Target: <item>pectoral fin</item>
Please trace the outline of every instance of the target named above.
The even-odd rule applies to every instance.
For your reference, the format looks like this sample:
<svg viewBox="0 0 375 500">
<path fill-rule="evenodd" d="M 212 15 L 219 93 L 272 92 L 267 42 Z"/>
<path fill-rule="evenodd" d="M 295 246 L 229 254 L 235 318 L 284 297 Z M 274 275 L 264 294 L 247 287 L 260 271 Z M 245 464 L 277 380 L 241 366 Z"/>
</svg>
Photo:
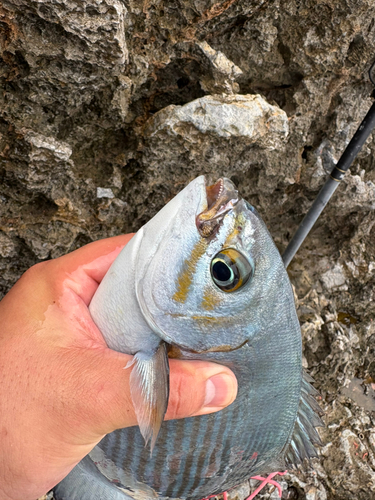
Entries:
<svg viewBox="0 0 375 500">
<path fill-rule="evenodd" d="M 151 438 L 151 454 L 158 434 L 167 409 L 169 393 L 169 369 L 168 358 L 165 343 L 161 342 L 155 351 L 147 352 L 139 351 L 127 366 L 133 366 L 132 372 L 130 378 L 130 386 L 132 399 L 140 430 L 146 444 Z"/>
</svg>

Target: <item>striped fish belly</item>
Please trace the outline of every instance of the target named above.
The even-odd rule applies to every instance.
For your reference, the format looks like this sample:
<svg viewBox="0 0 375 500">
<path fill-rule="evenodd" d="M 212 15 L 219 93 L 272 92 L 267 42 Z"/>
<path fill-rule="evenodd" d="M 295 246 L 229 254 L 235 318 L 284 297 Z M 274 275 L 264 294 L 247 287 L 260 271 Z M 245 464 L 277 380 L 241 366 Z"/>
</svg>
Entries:
<svg viewBox="0 0 375 500">
<path fill-rule="evenodd" d="M 156 497 L 175 499 L 199 499 L 228 490 L 255 474 L 262 473 L 280 456 L 289 438 L 295 419 L 299 398 L 299 377 L 288 377 L 289 383 L 285 384 L 284 372 L 291 372 L 288 363 L 274 363 L 273 368 L 253 370 L 247 358 L 247 366 L 242 362 L 239 368 L 233 368 L 239 381 L 239 393 L 234 403 L 229 407 L 217 413 L 203 416 L 164 422 L 151 457 L 149 448 L 144 446 L 144 441 L 137 427 L 118 430 L 106 436 L 89 455 L 98 469 L 108 480 L 127 491 L 135 500 Z M 238 352 L 222 354 L 242 359 L 247 352 Z M 257 353 L 261 358 L 263 348 L 260 344 Z"/>
</svg>

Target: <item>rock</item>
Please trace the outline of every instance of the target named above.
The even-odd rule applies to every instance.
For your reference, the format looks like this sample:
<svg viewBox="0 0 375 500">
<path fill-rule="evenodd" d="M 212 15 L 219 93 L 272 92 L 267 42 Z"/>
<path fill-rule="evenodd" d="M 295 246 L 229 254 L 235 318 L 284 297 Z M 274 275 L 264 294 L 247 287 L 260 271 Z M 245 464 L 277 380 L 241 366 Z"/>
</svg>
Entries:
<svg viewBox="0 0 375 500">
<path fill-rule="evenodd" d="M 251 492 L 249 482 L 246 482 L 233 489 L 230 491 L 228 496 L 229 500 L 242 500 L 250 495 Z"/>
<path fill-rule="evenodd" d="M 5 233 L 1 232 L 0 233 L 0 256 L 4 258 L 9 258 L 15 256 L 16 252 L 16 246 L 10 237 L 8 237 Z"/>
<path fill-rule="evenodd" d="M 97 190 L 97 198 L 107 198 L 111 199 L 115 197 L 113 192 L 111 188 L 104 188 L 98 187 Z"/>
<path fill-rule="evenodd" d="M 215 94 L 222 92 L 230 94 L 233 93 L 238 92 L 239 86 L 235 81 L 239 76 L 243 74 L 242 70 L 226 57 L 223 52 L 214 50 L 205 40 L 196 44 L 210 63 L 212 68 L 213 74 L 212 76 L 208 73 L 201 78 L 200 83 L 204 91 Z"/>
<path fill-rule="evenodd" d="M 341 287 L 345 287 L 346 279 L 343 269 L 342 265 L 338 264 L 331 269 L 322 274 L 321 279 L 325 286 L 329 289 L 333 289 Z"/>
<path fill-rule="evenodd" d="M 273 152 L 282 148 L 288 133 L 288 122 L 286 114 L 276 106 L 271 105 L 258 95 L 218 95 L 202 97 L 182 106 L 171 105 L 158 112 L 145 123 L 141 162 L 143 174 L 146 178 L 143 189 L 147 192 L 147 184 L 153 178 L 153 185 L 162 185 L 165 178 L 174 178 L 177 183 L 189 178 L 189 171 L 204 173 L 216 178 L 218 170 L 225 176 L 230 177 L 236 172 L 245 171 L 252 162 L 262 165 L 264 176 L 268 178 L 267 160 L 271 160 Z M 138 201 L 144 205 L 144 197 Z"/>
<path fill-rule="evenodd" d="M 53 493 L 51 493 L 53 492 L 49 493 L 38 499 L 39 500 L 53 500 L 54 496 L 53 498 Z"/>
<path fill-rule="evenodd" d="M 241 95 L 225 96 L 213 95 L 201 98 L 182 106 L 176 106 L 172 105 L 158 112 L 147 124 L 146 137 L 153 137 L 159 133 L 164 133 L 182 136 L 189 143 L 194 142 L 194 136 L 198 133 L 220 138 L 242 138 L 244 144 L 256 143 L 262 147 L 273 149 L 281 145 L 288 135 L 288 122 L 286 114 L 276 106 L 271 106 L 259 95 Z M 193 127 L 192 131 L 189 125 Z"/>
</svg>

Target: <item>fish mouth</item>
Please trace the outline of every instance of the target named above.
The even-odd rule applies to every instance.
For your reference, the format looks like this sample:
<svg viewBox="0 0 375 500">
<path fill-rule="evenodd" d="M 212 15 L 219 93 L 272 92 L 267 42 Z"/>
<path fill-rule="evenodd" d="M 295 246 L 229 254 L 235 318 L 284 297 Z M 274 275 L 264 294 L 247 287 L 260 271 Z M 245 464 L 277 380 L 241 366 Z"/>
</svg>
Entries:
<svg viewBox="0 0 375 500">
<path fill-rule="evenodd" d="M 205 239 L 216 233 L 226 213 L 233 209 L 240 199 L 238 192 L 234 184 L 228 178 L 218 178 L 220 179 L 213 184 L 205 187 L 206 193 L 207 208 L 196 216 L 196 225 L 199 232 Z"/>
<path fill-rule="evenodd" d="M 244 345 L 248 343 L 248 338 L 244 342 L 239 345 L 234 347 L 225 345 L 221 346 L 214 347 L 202 350 L 195 350 L 189 349 L 181 345 L 166 343 L 168 355 L 169 358 L 176 359 L 184 359 L 184 353 L 191 354 L 195 354 L 202 355 L 210 353 L 229 352 L 233 352 L 237 350 L 242 348 Z"/>
<path fill-rule="evenodd" d="M 194 350 L 190 349 L 190 352 L 196 354 L 214 353 L 217 352 L 232 352 L 237 350 L 243 347 L 248 341 L 248 339 L 247 339 L 240 344 L 236 346 L 227 345 L 215 346 L 206 349 L 198 350 Z"/>
</svg>

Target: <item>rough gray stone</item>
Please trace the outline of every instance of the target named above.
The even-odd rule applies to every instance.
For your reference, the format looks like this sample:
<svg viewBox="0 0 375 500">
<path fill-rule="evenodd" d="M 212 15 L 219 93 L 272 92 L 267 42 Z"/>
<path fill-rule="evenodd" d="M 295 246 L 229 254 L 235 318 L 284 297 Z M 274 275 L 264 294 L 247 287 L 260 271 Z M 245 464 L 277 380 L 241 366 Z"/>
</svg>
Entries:
<svg viewBox="0 0 375 500">
<path fill-rule="evenodd" d="M 239 90 L 239 86 L 235 81 L 239 76 L 243 74 L 242 70 L 226 57 L 223 52 L 214 50 L 206 41 L 196 42 L 197 47 L 199 47 L 203 54 L 211 64 L 212 74 L 209 72 L 200 78 L 200 85 L 205 92 L 216 94 L 220 92 L 224 92 L 229 94 L 237 92 Z"/>
<path fill-rule="evenodd" d="M 145 133 L 146 137 L 152 137 L 159 133 L 165 132 L 171 135 L 180 135 L 188 142 L 194 142 L 194 132 L 202 134 L 222 138 L 238 137 L 246 144 L 256 143 L 262 147 L 274 149 L 282 144 L 288 136 L 288 121 L 286 113 L 276 106 L 272 106 L 259 95 L 243 95 L 225 96 L 213 95 L 200 98 L 182 106 L 169 106 L 160 111 L 147 123 Z M 191 134 L 189 124 L 195 129 Z"/>
<path fill-rule="evenodd" d="M 111 188 L 106 188 L 98 187 L 97 190 L 97 198 L 107 198 L 111 199 L 115 197 Z"/>
</svg>

